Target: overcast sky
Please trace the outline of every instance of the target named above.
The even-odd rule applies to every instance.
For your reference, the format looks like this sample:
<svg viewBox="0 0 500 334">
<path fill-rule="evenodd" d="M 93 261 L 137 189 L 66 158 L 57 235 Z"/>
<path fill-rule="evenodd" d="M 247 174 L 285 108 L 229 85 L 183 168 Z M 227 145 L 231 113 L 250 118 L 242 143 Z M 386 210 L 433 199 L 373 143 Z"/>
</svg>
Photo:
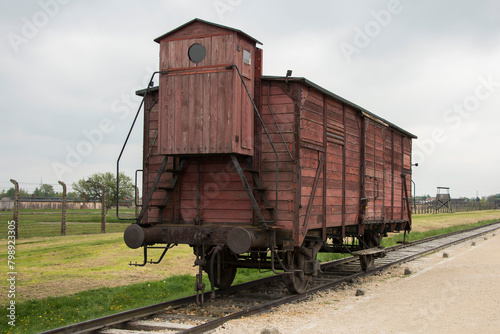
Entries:
<svg viewBox="0 0 500 334">
<path fill-rule="evenodd" d="M 293 76 L 304 77 L 415 134 L 420 138 L 414 141 L 414 161 L 419 163 L 413 174 L 417 194 L 435 194 L 437 186 L 449 186 L 452 197 L 500 194 L 500 1 L 431 0 L 335 1 L 186 0 L 180 1 L 119 1 L 75 0 L 3 1 L 0 13 L 0 108 L 2 117 L 0 124 L 0 189 L 9 189 L 11 177 L 20 182 L 22 188 L 33 190 L 42 180 L 60 191 L 57 181 L 62 180 L 69 184 L 97 172 L 116 172 L 116 160 L 140 101 L 134 94 L 137 89 L 144 88 L 152 72 L 158 69 L 158 44 L 152 40 L 196 17 L 239 29 L 264 43 L 264 75 L 285 75 L 287 69 L 293 69 Z M 141 165 L 141 130 L 139 126 L 122 160 L 123 169 L 131 176 Z"/>
</svg>

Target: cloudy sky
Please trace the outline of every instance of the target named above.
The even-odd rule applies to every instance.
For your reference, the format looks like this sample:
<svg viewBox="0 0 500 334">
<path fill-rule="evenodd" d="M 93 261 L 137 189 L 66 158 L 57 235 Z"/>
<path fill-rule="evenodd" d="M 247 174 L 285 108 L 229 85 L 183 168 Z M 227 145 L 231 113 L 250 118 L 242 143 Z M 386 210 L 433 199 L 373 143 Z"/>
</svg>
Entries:
<svg viewBox="0 0 500 334">
<path fill-rule="evenodd" d="M 62 180 L 69 184 L 96 172 L 116 171 L 116 160 L 140 101 L 133 92 L 145 86 L 152 72 L 158 68 L 158 46 L 153 39 L 196 17 L 240 29 L 264 43 L 264 74 L 283 75 L 291 68 L 294 76 L 304 77 L 417 135 L 419 139 L 414 142 L 414 161 L 420 164 L 413 170 L 417 194 L 435 194 L 437 186 L 450 186 L 452 197 L 500 194 L 500 2 L 491 0 L 467 1 L 463 0 L 299 1 L 228 0 L 138 1 L 57 0 L 23 1 L 5 0 L 0 11 L 0 108 L 0 189 L 9 189 L 11 177 L 20 182 L 22 188 L 33 190 L 42 180 L 58 189 L 57 181 Z M 123 159 L 123 169 L 131 176 L 141 165 L 141 128 L 134 135 Z"/>
</svg>

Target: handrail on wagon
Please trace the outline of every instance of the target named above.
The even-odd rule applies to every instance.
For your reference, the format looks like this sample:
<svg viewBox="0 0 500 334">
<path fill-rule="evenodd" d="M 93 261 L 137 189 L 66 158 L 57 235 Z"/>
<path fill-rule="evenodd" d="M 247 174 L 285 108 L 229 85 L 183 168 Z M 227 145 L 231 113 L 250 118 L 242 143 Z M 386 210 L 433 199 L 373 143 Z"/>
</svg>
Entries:
<svg viewBox="0 0 500 334">
<path fill-rule="evenodd" d="M 239 69 L 235 64 L 226 67 L 226 69 L 230 69 L 235 68 L 239 76 L 247 94 L 253 106 L 255 113 L 263 127 L 264 130 L 273 150 L 276 157 L 276 205 L 274 218 L 271 222 L 276 222 L 278 217 L 278 212 L 277 208 L 278 204 L 278 190 L 279 178 L 278 180 L 279 172 L 279 157 L 276 149 L 269 133 L 254 101 L 247 87 Z"/>
<path fill-rule="evenodd" d="M 165 74 L 168 72 L 160 71 L 155 71 L 151 76 L 148 86 L 139 106 L 134 119 L 127 135 L 126 139 L 120 152 L 119 156 L 117 160 L 117 188 L 116 211 L 116 215 L 117 219 L 122 220 L 132 220 L 136 221 L 138 218 L 121 218 L 119 215 L 119 193 L 120 171 L 120 161 L 133 129 L 141 110 L 144 103 L 146 97 L 149 93 L 154 78 L 156 74 Z"/>
</svg>

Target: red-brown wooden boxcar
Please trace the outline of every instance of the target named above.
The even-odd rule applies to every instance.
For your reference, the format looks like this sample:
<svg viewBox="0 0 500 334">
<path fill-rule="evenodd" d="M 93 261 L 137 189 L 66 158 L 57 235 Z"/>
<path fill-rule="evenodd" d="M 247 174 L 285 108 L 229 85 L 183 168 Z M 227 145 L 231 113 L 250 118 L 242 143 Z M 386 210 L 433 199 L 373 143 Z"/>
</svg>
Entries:
<svg viewBox="0 0 500 334">
<path fill-rule="evenodd" d="M 156 39 L 160 46 L 160 85 L 138 92 L 144 98 L 143 207 L 135 223 L 128 227 L 125 233 L 125 241 L 130 248 L 145 247 L 145 262 L 148 245 L 165 244 L 165 251 L 173 244 L 190 244 L 197 256 L 196 264 L 200 265 L 199 290 L 202 269 L 208 272 L 213 286 L 224 288 L 232 284 L 237 267 L 266 268 L 289 271 L 286 281 L 290 291 L 299 293 L 305 290 L 309 278 L 319 273 L 318 252 L 359 252 L 362 268 L 372 266 L 374 257 L 380 254 L 380 239 L 389 232 L 411 230 L 411 141 L 416 136 L 303 78 L 262 76 L 262 50 L 257 47 L 258 41 L 239 30 L 196 19 Z"/>
</svg>

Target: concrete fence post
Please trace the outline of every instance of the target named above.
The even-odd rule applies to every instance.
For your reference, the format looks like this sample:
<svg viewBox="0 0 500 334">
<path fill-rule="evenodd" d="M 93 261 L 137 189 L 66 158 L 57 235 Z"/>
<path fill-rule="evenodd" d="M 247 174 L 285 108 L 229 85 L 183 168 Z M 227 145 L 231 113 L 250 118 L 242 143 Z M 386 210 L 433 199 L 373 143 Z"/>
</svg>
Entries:
<svg viewBox="0 0 500 334">
<path fill-rule="evenodd" d="M 66 208 L 67 194 L 67 190 L 66 185 L 64 182 L 60 181 L 57 182 L 63 187 L 62 200 L 62 211 L 61 230 L 61 236 L 65 236 L 66 234 Z"/>
<path fill-rule="evenodd" d="M 10 179 L 10 182 L 14 184 L 14 200 L 13 217 L 15 229 L 15 237 L 17 240 L 18 236 L 18 227 L 19 221 L 18 223 L 19 217 L 18 219 L 19 213 L 19 185 L 17 181 L 13 179 Z"/>
<path fill-rule="evenodd" d="M 105 233 L 106 229 L 106 190 L 105 186 L 99 183 L 98 186 L 100 186 L 102 190 L 101 215 L 101 233 Z"/>
</svg>

